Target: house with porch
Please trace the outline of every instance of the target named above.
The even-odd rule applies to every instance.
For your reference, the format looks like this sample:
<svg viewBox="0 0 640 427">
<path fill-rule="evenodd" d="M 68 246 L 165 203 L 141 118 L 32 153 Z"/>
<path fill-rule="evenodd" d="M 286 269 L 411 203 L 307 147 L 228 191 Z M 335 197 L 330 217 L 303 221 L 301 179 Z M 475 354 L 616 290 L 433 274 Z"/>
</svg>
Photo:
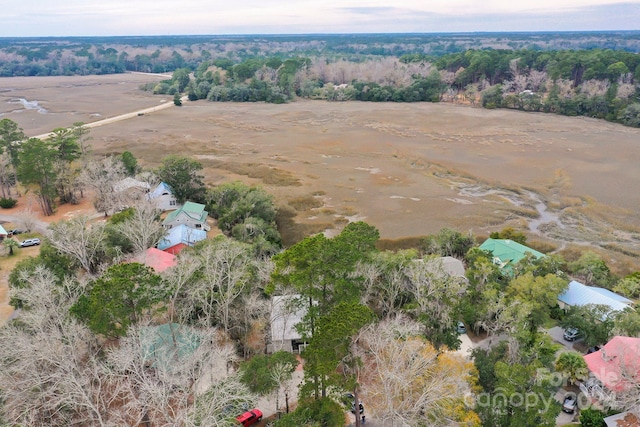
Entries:
<svg viewBox="0 0 640 427">
<path fill-rule="evenodd" d="M 181 205 L 177 201 L 176 197 L 174 196 L 172 188 L 167 184 L 163 182 L 157 185 L 155 189 L 147 194 L 147 199 L 153 203 L 157 208 L 164 211 L 180 209 Z"/>
<path fill-rule="evenodd" d="M 205 209 L 205 205 L 192 202 L 187 202 L 178 209 L 168 214 L 163 223 L 166 230 L 183 224 L 188 227 L 199 230 L 209 231 L 210 228 L 207 223 L 208 213 Z"/>
<path fill-rule="evenodd" d="M 621 336 L 615 336 L 599 350 L 583 356 L 590 376 L 580 385 L 580 389 L 585 396 L 594 402 L 598 402 L 603 406 L 624 411 L 631 409 L 637 409 L 636 404 L 638 392 L 640 388 L 640 338 Z M 606 421 L 607 426 L 631 426 L 635 424 L 625 424 L 625 418 L 629 421 L 638 420 L 635 415 L 627 417 L 627 412 L 624 416 L 612 417 Z"/>
</svg>

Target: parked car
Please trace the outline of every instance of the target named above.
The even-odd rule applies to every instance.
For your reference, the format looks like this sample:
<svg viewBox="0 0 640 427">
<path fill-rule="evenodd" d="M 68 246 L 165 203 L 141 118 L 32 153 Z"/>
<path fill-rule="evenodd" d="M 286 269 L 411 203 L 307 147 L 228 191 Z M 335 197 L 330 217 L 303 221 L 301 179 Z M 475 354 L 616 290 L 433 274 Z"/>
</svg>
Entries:
<svg viewBox="0 0 640 427">
<path fill-rule="evenodd" d="M 28 247 L 36 245 L 40 245 L 41 242 L 39 238 L 35 238 L 31 239 L 27 239 L 23 241 L 19 244 L 19 247 L 23 248 L 24 247 Z"/>
<path fill-rule="evenodd" d="M 359 414 L 363 414 L 364 412 L 364 406 L 362 402 L 359 402 Z M 355 404 L 352 404 L 350 412 L 353 414 L 355 414 L 356 413 L 355 408 Z"/>
<path fill-rule="evenodd" d="M 355 396 L 351 393 L 349 392 L 343 395 L 343 402 L 347 408 L 349 408 L 350 412 L 354 414 L 356 413 L 355 408 Z M 364 413 L 364 406 L 362 402 L 363 401 L 360 401 L 358 407 L 359 405 L 359 413 L 362 414 Z"/>
<path fill-rule="evenodd" d="M 588 349 L 586 354 L 590 354 L 600 350 L 601 348 L 601 347 L 597 345 L 592 347 L 591 347 Z"/>
<path fill-rule="evenodd" d="M 22 234 L 28 231 L 29 230 L 19 229 L 12 229 L 14 230 L 9 230 L 8 233 L 9 236 Z"/>
<path fill-rule="evenodd" d="M 562 410 L 567 413 L 574 413 L 577 406 L 577 401 L 576 397 L 574 393 L 570 393 L 565 396 L 562 407 Z"/>
<path fill-rule="evenodd" d="M 263 414 L 259 409 L 254 408 L 253 410 L 247 411 L 241 415 L 237 416 L 236 419 L 241 425 L 245 427 L 253 425 L 262 420 Z"/>
<path fill-rule="evenodd" d="M 457 333 L 460 334 L 466 334 L 467 332 L 466 327 L 462 321 L 458 321 L 457 324 Z"/>
<path fill-rule="evenodd" d="M 570 328 L 566 329 L 563 335 L 563 338 L 568 341 L 573 341 L 577 339 L 580 335 L 580 331 L 576 328 Z"/>
</svg>

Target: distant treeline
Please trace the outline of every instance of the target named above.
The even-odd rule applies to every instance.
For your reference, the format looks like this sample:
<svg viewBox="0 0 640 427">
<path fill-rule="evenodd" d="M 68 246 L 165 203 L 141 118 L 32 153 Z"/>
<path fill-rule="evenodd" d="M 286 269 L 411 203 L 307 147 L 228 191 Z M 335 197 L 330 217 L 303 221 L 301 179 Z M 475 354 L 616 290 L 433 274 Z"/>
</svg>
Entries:
<svg viewBox="0 0 640 427">
<path fill-rule="evenodd" d="M 640 54 L 600 49 L 575 51 L 492 50 L 474 50 L 437 57 L 416 54 L 404 55 L 399 58 L 389 57 L 368 58 L 362 61 L 332 60 L 325 58 L 251 58 L 238 63 L 228 59 L 205 60 L 193 71 L 193 79 L 188 68 L 176 70 L 172 79 L 150 84 L 145 88 L 161 94 L 188 93 L 190 100 L 205 99 L 217 101 L 284 103 L 297 98 L 320 99 L 335 101 L 355 100 L 377 102 L 451 102 L 482 106 L 486 108 L 505 108 L 599 118 L 634 126 L 640 126 Z"/>
<path fill-rule="evenodd" d="M 299 97 L 312 99 L 408 102 L 454 102 L 493 108 L 508 108 L 601 118 L 631 126 L 640 126 L 640 32 L 611 33 L 429 34 L 310 35 L 286 36 L 212 36 L 34 39 L 0 39 L 0 76 L 98 74 L 132 71 L 163 73 L 173 72 L 173 78 L 145 88 L 161 94 L 188 93 L 190 99 L 221 101 L 283 103 Z"/>
<path fill-rule="evenodd" d="M 497 49 L 518 50 L 522 49 L 543 50 L 558 50 L 607 49 L 640 53 L 640 31 L 619 31 L 615 32 L 466 33 L 400 34 L 271 35 L 201 36 L 153 36 L 0 38 L 0 77 L 23 76 L 89 75 L 134 71 L 162 73 L 185 67 L 195 69 L 202 61 L 225 58 L 238 62 L 251 58 L 282 57 L 322 57 L 360 61 L 367 57 L 400 57 L 404 55 L 426 55 L 434 57 L 470 50 Z"/>
</svg>

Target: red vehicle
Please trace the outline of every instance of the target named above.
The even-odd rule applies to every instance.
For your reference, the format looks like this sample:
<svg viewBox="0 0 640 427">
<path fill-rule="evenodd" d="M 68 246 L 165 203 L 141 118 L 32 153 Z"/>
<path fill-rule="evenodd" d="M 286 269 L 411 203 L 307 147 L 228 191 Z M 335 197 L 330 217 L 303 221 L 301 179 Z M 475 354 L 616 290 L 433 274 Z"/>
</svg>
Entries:
<svg viewBox="0 0 640 427">
<path fill-rule="evenodd" d="M 241 425 L 245 427 L 250 426 L 262 420 L 263 414 L 259 409 L 253 409 L 246 412 L 241 415 L 237 416 L 236 419 Z"/>
</svg>

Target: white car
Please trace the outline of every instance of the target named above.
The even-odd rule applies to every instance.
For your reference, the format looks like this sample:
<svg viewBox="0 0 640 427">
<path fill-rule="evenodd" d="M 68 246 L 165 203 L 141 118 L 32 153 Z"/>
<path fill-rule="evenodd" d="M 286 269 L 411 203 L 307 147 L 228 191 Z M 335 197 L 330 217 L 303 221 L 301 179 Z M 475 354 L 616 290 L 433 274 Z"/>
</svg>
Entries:
<svg viewBox="0 0 640 427">
<path fill-rule="evenodd" d="M 23 241 L 19 244 L 19 247 L 23 248 L 24 247 L 28 247 L 38 245 L 40 245 L 41 242 L 39 238 L 33 238 L 31 239 L 27 239 Z"/>
</svg>

